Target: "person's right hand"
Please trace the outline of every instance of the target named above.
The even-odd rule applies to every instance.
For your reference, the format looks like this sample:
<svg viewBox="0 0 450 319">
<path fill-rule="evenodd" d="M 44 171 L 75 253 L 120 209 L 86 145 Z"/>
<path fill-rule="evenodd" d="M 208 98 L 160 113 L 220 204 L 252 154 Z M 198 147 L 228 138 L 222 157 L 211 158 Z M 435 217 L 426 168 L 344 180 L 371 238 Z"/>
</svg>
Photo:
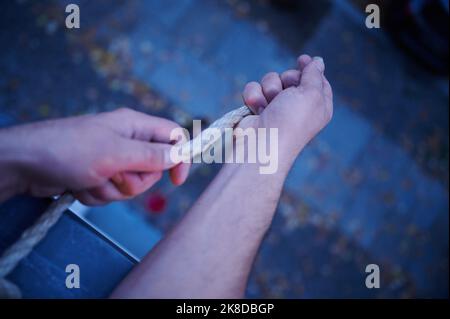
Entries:
<svg viewBox="0 0 450 319">
<path fill-rule="evenodd" d="M 16 193 L 25 192 L 35 196 L 47 196 L 60 194 L 69 190 L 83 203 L 89 205 L 101 205 L 110 201 L 127 199 L 145 191 L 160 179 L 164 170 L 169 170 L 172 182 L 177 185 L 183 183 L 188 176 L 189 164 L 173 163 L 170 158 L 171 143 L 170 138 L 171 131 L 179 126 L 172 121 L 148 115 L 129 109 L 119 109 L 111 112 L 52 120 L 17 126 L 0 130 L 0 169 L 3 179 L 14 180 L 19 186 L 7 187 L 11 197 Z M 18 190 L 12 192 L 13 187 Z"/>
<path fill-rule="evenodd" d="M 292 153 L 295 157 L 309 141 L 328 124 L 332 117 L 333 111 L 333 99 L 331 87 L 324 74 L 325 66 L 322 58 L 312 58 L 307 55 L 303 55 L 298 58 L 298 69 L 286 71 L 280 75 L 274 72 L 270 72 L 263 77 L 260 83 L 256 82 L 251 82 L 246 85 L 243 94 L 244 103 L 258 116 L 245 118 L 242 125 L 248 126 L 249 121 L 255 127 L 279 128 L 279 147 L 284 151 Z"/>
</svg>

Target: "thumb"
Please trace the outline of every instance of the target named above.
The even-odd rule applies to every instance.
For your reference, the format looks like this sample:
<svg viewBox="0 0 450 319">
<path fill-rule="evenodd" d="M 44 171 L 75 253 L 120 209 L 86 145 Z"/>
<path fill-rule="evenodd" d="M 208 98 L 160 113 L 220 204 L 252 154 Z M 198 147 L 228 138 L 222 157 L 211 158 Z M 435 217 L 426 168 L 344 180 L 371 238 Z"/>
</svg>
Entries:
<svg viewBox="0 0 450 319">
<path fill-rule="evenodd" d="M 322 76 L 325 69 L 325 66 L 322 58 L 316 56 L 310 63 L 305 66 L 302 73 L 301 80 L 299 87 L 305 91 L 314 90 L 323 90 L 323 81 Z"/>
<path fill-rule="evenodd" d="M 171 160 L 170 151 L 173 146 L 174 145 L 162 143 L 153 143 L 135 140 L 127 140 L 122 147 L 121 154 L 118 165 L 120 170 L 125 171 L 154 172 L 169 169 L 177 165 L 178 163 Z"/>
</svg>

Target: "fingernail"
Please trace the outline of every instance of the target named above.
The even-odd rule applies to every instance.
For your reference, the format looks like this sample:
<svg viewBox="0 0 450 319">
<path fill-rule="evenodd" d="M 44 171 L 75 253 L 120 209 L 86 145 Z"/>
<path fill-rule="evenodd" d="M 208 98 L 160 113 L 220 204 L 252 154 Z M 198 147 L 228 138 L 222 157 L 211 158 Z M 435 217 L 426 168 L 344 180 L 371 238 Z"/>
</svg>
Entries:
<svg viewBox="0 0 450 319">
<path fill-rule="evenodd" d="M 189 175 L 189 169 L 186 169 L 183 173 L 181 180 L 181 184 L 183 184 L 187 179 Z"/>
<path fill-rule="evenodd" d="M 322 57 L 317 56 L 312 59 L 317 62 L 316 63 L 316 64 L 321 72 L 324 72 L 325 68 L 325 66 L 324 61 Z"/>
</svg>

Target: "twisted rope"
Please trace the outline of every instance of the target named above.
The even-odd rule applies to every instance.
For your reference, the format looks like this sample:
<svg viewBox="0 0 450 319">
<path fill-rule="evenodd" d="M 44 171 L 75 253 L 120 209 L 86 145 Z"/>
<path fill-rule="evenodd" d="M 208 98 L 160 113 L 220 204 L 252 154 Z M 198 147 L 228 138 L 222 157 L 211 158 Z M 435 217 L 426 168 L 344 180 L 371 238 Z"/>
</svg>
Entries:
<svg viewBox="0 0 450 319">
<path fill-rule="evenodd" d="M 18 241 L 17 241 L 5 251 L 0 259 L 0 297 L 5 298 L 21 298 L 21 294 L 20 290 L 16 285 L 5 278 L 18 264 L 21 260 L 27 256 L 32 250 L 46 235 L 49 230 L 58 220 L 62 214 L 75 200 L 71 194 L 64 194 L 50 205 L 47 209 L 32 226 L 24 231 Z"/>
<path fill-rule="evenodd" d="M 70 193 L 65 193 L 51 204 L 47 209 L 32 226 L 24 231 L 19 239 L 4 252 L 0 258 L 0 298 L 21 298 L 21 292 L 19 287 L 6 278 L 14 269 L 32 250 L 46 235 L 51 228 L 59 219 L 65 210 L 69 208 L 76 200 Z M 189 156 L 191 159 L 208 150 L 217 140 L 210 140 L 207 133 L 213 129 L 218 129 L 233 128 L 245 117 L 252 114 L 248 107 L 243 106 L 226 114 L 214 122 L 205 130 L 193 139 L 180 146 L 183 156 Z"/>
<path fill-rule="evenodd" d="M 210 147 L 216 143 L 221 136 L 212 134 L 211 133 L 216 130 L 220 130 L 222 131 L 227 128 L 233 128 L 245 117 L 253 113 L 251 111 L 247 106 L 243 106 L 229 112 L 211 124 L 208 128 L 203 131 L 193 139 L 179 146 L 180 157 L 184 160 L 187 159 L 192 159 L 207 151 Z M 211 136 L 216 137 L 216 138 L 211 139 Z"/>
</svg>

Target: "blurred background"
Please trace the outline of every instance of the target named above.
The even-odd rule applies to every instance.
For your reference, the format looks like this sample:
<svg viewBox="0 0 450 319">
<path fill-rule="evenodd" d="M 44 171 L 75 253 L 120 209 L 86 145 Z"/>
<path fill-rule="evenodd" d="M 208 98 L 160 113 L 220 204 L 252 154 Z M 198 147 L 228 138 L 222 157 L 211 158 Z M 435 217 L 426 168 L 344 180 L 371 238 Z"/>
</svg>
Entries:
<svg viewBox="0 0 450 319">
<path fill-rule="evenodd" d="M 170 118 L 187 127 L 193 119 L 213 120 L 242 103 L 240 94 L 246 82 L 260 79 L 267 71 L 282 71 L 295 65 L 296 56 L 303 53 L 325 57 L 327 76 L 334 89 L 335 114 L 332 123 L 299 157 L 287 180 L 274 222 L 263 243 L 253 269 L 247 292 L 249 298 L 377 298 L 448 297 L 449 247 L 449 165 L 448 0 L 371 1 L 357 0 L 165 0 L 32 1 L 16 0 L 1 3 L 0 15 L 0 125 L 5 126 L 38 120 L 111 110 L 124 106 L 155 115 Z M 157 186 L 136 199 L 95 208 L 77 207 L 77 211 L 135 256 L 142 257 L 187 210 L 215 175 L 219 166 L 199 165 L 194 167 L 188 182 L 176 189 L 165 179 Z M 78 3 L 81 11 L 81 29 L 65 29 L 65 6 L 69 3 Z M 381 10 L 381 29 L 367 29 L 365 8 L 368 3 L 378 3 Z M 381 289 L 365 288 L 365 266 L 374 263 L 381 268 Z"/>
</svg>

